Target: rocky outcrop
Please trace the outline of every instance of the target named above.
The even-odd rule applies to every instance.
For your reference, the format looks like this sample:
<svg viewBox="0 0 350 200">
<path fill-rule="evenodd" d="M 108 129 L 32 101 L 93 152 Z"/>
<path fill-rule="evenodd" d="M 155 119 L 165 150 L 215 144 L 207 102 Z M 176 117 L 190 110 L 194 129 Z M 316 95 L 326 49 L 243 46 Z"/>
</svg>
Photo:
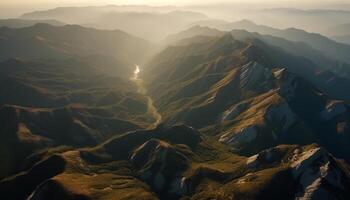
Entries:
<svg viewBox="0 0 350 200">
<path fill-rule="evenodd" d="M 325 108 L 321 113 L 321 118 L 324 120 L 330 120 L 346 112 L 347 111 L 347 107 L 344 102 L 340 101 L 329 101 Z"/>
<path fill-rule="evenodd" d="M 345 173 L 334 158 L 324 149 L 320 147 L 315 147 L 308 150 L 301 152 L 297 149 L 294 154 L 291 165 L 294 178 L 298 181 L 301 187 L 299 191 L 296 195 L 295 199 L 302 200 L 334 199 L 348 199 L 350 194 L 348 190 L 350 181 L 349 174 Z"/>
<path fill-rule="evenodd" d="M 278 131 L 283 132 L 287 131 L 296 121 L 297 117 L 290 107 L 286 101 L 282 100 L 283 101 L 277 104 L 278 105 L 273 105 L 268 108 L 265 117 L 271 125 L 276 127 Z"/>
<path fill-rule="evenodd" d="M 265 89 L 272 86 L 272 82 L 270 81 L 273 76 L 271 70 L 256 62 L 251 62 L 241 67 L 240 70 L 240 87 L 246 90 L 255 90 L 262 89 L 262 87 L 266 87 Z"/>
<path fill-rule="evenodd" d="M 242 113 L 245 110 L 249 107 L 249 102 L 243 102 L 238 104 L 237 104 L 225 111 L 222 117 L 222 121 L 227 121 L 232 120 Z"/>
<path fill-rule="evenodd" d="M 248 158 L 246 162 L 247 168 L 256 168 L 264 166 L 264 167 L 281 162 L 281 159 L 285 156 L 285 152 L 283 148 L 284 147 L 275 147 L 273 148 L 267 149 L 255 155 Z"/>
<path fill-rule="evenodd" d="M 283 68 L 274 72 L 274 75 L 276 79 L 280 82 L 280 86 L 278 90 L 279 94 L 284 97 L 288 100 L 294 97 L 295 96 L 295 92 L 299 83 L 298 84 L 298 79 L 296 75 L 293 74 L 288 72 L 287 69 Z"/>
<path fill-rule="evenodd" d="M 258 135 L 258 131 L 257 131 L 256 127 L 252 126 L 248 126 L 250 127 L 241 128 L 238 132 L 234 133 L 228 133 L 221 136 L 219 140 L 220 142 L 228 144 L 234 148 L 238 148 L 245 145 L 250 143 L 253 142 Z"/>
<path fill-rule="evenodd" d="M 173 193 L 179 195 L 185 194 L 186 190 L 182 181 L 182 174 L 189 166 L 188 159 L 184 153 L 179 149 L 165 142 L 160 140 L 152 139 L 143 144 L 134 151 L 130 159 L 133 164 L 137 169 L 141 180 L 143 180 L 146 182 L 159 193 Z"/>
</svg>

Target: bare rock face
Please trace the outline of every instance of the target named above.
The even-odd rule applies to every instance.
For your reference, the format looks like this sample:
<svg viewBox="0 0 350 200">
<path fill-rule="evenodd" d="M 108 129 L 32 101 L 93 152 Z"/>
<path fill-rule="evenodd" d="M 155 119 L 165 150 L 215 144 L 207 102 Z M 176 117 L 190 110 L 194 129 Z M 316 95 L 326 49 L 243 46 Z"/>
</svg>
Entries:
<svg viewBox="0 0 350 200">
<path fill-rule="evenodd" d="M 245 110 L 249 107 L 249 103 L 247 102 L 242 102 L 244 103 L 240 103 L 236 105 L 235 105 L 227 110 L 228 111 L 225 111 L 222 117 L 222 121 L 225 121 L 232 120 L 238 116 Z"/>
<path fill-rule="evenodd" d="M 288 72 L 286 72 L 288 71 L 284 68 L 274 72 L 274 74 L 275 78 L 280 81 L 281 84 L 279 88 L 279 95 L 280 93 L 282 97 L 283 96 L 288 100 L 294 97 L 296 89 L 299 83 L 298 80 L 297 76 Z"/>
<path fill-rule="evenodd" d="M 131 161 L 138 171 L 141 180 L 143 180 L 150 184 L 157 192 L 162 193 L 183 193 L 184 187 L 182 183 L 182 173 L 187 169 L 189 165 L 187 156 L 179 149 L 161 140 L 151 139 L 140 146 L 134 151 L 131 157 Z"/>
<path fill-rule="evenodd" d="M 221 136 L 219 140 L 220 142 L 228 144 L 234 148 L 238 148 L 243 145 L 247 144 L 251 142 L 258 136 L 258 132 L 256 128 L 257 127 L 251 126 L 249 127 L 247 127 L 240 129 L 240 131 L 236 133 L 229 133 Z"/>
<path fill-rule="evenodd" d="M 321 118 L 324 120 L 330 120 L 346 112 L 347 110 L 347 108 L 344 102 L 340 101 L 329 101 L 325 108 L 321 113 Z"/>
<path fill-rule="evenodd" d="M 283 151 L 281 151 L 281 149 L 277 147 L 275 147 L 263 151 L 255 155 L 248 158 L 246 162 L 248 168 L 257 168 L 265 165 L 270 165 L 276 162 L 280 162 L 282 158 L 284 155 Z"/>
<path fill-rule="evenodd" d="M 349 195 L 348 187 L 349 189 L 349 174 L 345 174 L 335 159 L 322 148 L 318 147 L 302 152 L 296 150 L 293 157 L 291 166 L 294 178 L 298 180 L 300 186 L 300 190 L 296 195 L 295 199 L 301 200 L 336 199 L 346 199 Z"/>
<path fill-rule="evenodd" d="M 294 189 L 292 190 L 290 195 L 294 195 L 293 199 L 300 200 L 347 199 L 350 197 L 350 193 L 348 189 L 350 186 L 350 174 L 343 163 L 332 156 L 323 148 L 315 145 L 304 146 L 304 147 L 292 145 L 282 145 L 268 149 L 248 158 L 246 162 L 246 168 L 251 172 L 245 176 L 256 176 L 261 171 L 275 167 L 281 169 L 291 175 L 283 182 L 288 182 L 292 184 Z M 239 180 L 241 182 L 245 180 L 244 178 Z"/>
<path fill-rule="evenodd" d="M 249 63 L 241 67 L 240 81 L 240 85 L 242 89 L 243 88 L 247 90 L 254 90 L 263 86 L 271 86 L 271 81 L 269 81 L 273 76 L 271 70 L 256 62 L 249 62 Z"/>
<path fill-rule="evenodd" d="M 274 124 L 280 126 L 278 131 L 283 132 L 287 131 L 292 125 L 296 122 L 297 118 L 296 114 L 292 111 L 290 107 L 286 101 L 282 101 L 281 103 L 269 107 L 265 116 L 266 119 L 272 124 Z"/>
</svg>

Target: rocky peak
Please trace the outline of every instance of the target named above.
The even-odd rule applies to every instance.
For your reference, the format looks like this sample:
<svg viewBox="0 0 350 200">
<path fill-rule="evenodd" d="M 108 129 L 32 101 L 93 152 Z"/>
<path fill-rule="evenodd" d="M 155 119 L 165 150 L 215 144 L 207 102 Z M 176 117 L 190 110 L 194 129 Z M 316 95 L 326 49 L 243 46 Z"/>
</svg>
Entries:
<svg viewBox="0 0 350 200">
<path fill-rule="evenodd" d="M 220 142 L 228 144 L 234 148 L 238 149 L 242 146 L 248 144 L 253 141 L 254 141 L 258 134 L 257 128 L 254 126 L 250 126 L 242 128 L 241 129 L 234 133 L 230 132 L 221 136 L 219 140 Z"/>
<path fill-rule="evenodd" d="M 298 181 L 302 189 L 296 194 L 296 199 L 305 200 L 323 199 L 327 196 L 327 199 L 340 199 L 338 198 L 346 194 L 346 187 L 344 184 L 349 177 L 343 172 L 341 167 L 339 166 L 337 162 L 326 150 L 321 147 L 315 147 L 308 150 L 301 152 L 297 149 L 294 153 L 291 166 L 293 175 Z M 336 194 L 335 191 L 339 191 Z"/>
<path fill-rule="evenodd" d="M 298 84 L 298 80 L 297 76 L 293 74 L 288 72 L 285 68 L 283 68 L 274 72 L 274 75 L 275 77 L 278 81 L 279 82 L 279 86 L 278 90 L 279 94 L 287 99 L 290 99 L 294 97 Z"/>
<path fill-rule="evenodd" d="M 271 105 L 267 110 L 265 117 L 271 124 L 277 126 L 278 130 L 284 132 L 286 131 L 296 122 L 297 118 L 296 114 L 292 111 L 289 105 L 286 101 L 282 100 L 281 102 L 275 105 Z"/>
<path fill-rule="evenodd" d="M 241 71 L 240 78 L 240 87 L 248 90 L 256 90 L 262 86 L 269 83 L 270 78 L 272 78 L 272 74 L 271 70 L 258 63 L 254 61 L 250 61 L 250 62 L 240 68 L 240 73 Z"/>
<path fill-rule="evenodd" d="M 188 158 L 177 148 L 161 140 L 151 139 L 136 149 L 133 153 L 130 159 L 133 164 L 138 170 L 140 178 L 150 184 L 157 192 L 161 192 L 170 193 L 173 191 L 177 191 L 181 190 L 181 184 L 178 180 L 182 179 L 181 173 L 189 167 Z"/>
<path fill-rule="evenodd" d="M 281 161 L 282 157 L 284 156 L 280 148 L 278 147 L 273 147 L 275 148 L 271 148 L 264 150 L 261 152 L 255 155 L 248 158 L 246 163 L 248 168 L 256 168 L 263 165 L 269 165 L 275 162 L 277 162 Z"/>
</svg>

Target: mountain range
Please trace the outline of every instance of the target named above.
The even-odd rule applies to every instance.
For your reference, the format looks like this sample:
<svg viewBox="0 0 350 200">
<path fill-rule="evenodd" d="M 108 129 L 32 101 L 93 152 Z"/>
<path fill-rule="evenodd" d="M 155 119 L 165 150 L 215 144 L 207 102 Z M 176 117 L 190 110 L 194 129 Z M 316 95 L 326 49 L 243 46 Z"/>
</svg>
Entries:
<svg viewBox="0 0 350 200">
<path fill-rule="evenodd" d="M 217 199 L 250 200 L 273 199 L 334 199 L 345 200 L 350 198 L 350 62 L 347 52 L 350 46 L 332 40 L 324 36 L 297 29 L 280 29 L 259 25 L 246 20 L 238 22 L 208 21 L 206 16 L 193 12 L 174 11 L 172 6 L 157 8 L 157 13 L 140 13 L 137 6 L 105 6 L 107 7 L 63 8 L 26 14 L 22 18 L 45 19 L 52 16 L 64 23 L 78 23 L 70 20 L 89 20 L 98 16 L 101 20 L 90 28 L 79 25 L 38 24 L 0 28 L 0 199 L 12 200 L 29 200 L 152 199 L 181 200 Z M 136 26 L 144 19 L 147 26 L 161 27 L 145 31 L 145 35 L 164 30 L 162 34 L 156 35 L 158 42 L 150 42 L 118 29 L 122 22 L 103 20 L 106 13 Z M 70 16 L 76 12 L 86 12 L 77 18 Z M 175 24 L 165 25 L 171 16 Z M 137 32 L 145 28 L 140 27 L 130 32 Z M 147 7 L 147 11 L 153 11 L 154 7 Z M 167 31 L 168 37 L 160 38 Z M 111 30 L 104 30 L 108 25 Z"/>
<path fill-rule="evenodd" d="M 186 28 L 186 26 L 200 20 L 207 19 L 207 16 L 201 13 L 183 10 L 177 10 L 176 7 L 159 7 L 137 6 L 105 6 L 101 7 L 65 7 L 57 8 L 52 10 L 40 11 L 25 14 L 20 18 L 24 19 L 39 20 L 55 19 L 70 24 L 79 24 L 88 27 L 113 30 L 116 29 L 122 30 L 126 32 L 149 40 L 156 41 L 172 33 L 180 31 Z M 154 27 L 151 29 L 148 27 Z"/>
<path fill-rule="evenodd" d="M 65 24 L 56 20 L 30 20 L 14 18 L 12 19 L 1 19 L 0 22 L 0 27 L 18 28 L 20 28 L 32 26 L 39 23 L 50 24 L 56 26 L 61 26 Z"/>
</svg>

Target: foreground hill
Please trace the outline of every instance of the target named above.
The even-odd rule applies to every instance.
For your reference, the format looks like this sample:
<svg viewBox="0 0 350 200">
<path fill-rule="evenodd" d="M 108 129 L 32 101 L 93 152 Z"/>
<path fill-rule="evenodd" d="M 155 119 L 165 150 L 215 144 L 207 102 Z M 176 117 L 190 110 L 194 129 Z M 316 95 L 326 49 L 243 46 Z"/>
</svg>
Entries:
<svg viewBox="0 0 350 200">
<path fill-rule="evenodd" d="M 112 56 L 121 61 L 129 61 L 140 62 L 150 46 L 150 44 L 143 40 L 132 36 L 118 30 L 112 31 L 107 31 L 81 27 L 76 25 L 68 25 L 59 27 L 46 24 L 36 24 L 36 25 L 29 27 L 17 29 L 8 28 L 6 27 L 0 28 L 0 60 L 4 60 L 13 57 L 18 57 L 26 59 L 41 58 L 47 58 L 62 59 L 69 58 L 73 56 L 102 55 Z"/>
<path fill-rule="evenodd" d="M 203 199 L 207 198 L 224 199 L 284 199 L 305 198 L 318 199 L 323 195 L 337 199 L 348 199 L 350 194 L 347 189 L 350 185 L 349 170 L 344 163 L 336 159 L 321 147 L 314 145 L 303 146 L 291 145 L 283 145 L 263 151 L 251 157 L 239 156 L 230 152 L 226 147 L 213 141 L 204 140 L 198 131 L 182 125 L 166 128 L 158 128 L 154 130 L 132 132 L 112 138 L 104 143 L 93 148 L 66 151 L 46 152 L 33 156 L 29 161 L 31 167 L 26 171 L 18 175 L 1 181 L 0 185 L 1 197 L 8 199 L 20 199 L 27 198 L 31 200 L 42 199 L 184 199 Z"/>
</svg>

